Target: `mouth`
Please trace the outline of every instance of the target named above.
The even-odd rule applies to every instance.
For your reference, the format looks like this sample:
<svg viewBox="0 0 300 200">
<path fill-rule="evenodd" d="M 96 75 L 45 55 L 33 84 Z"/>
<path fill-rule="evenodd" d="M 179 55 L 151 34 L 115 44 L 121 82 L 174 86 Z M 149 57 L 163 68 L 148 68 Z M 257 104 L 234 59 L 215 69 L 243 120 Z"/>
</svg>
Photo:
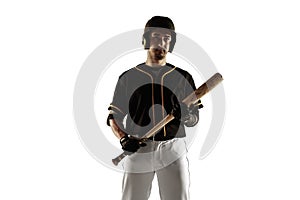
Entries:
<svg viewBox="0 0 300 200">
<path fill-rule="evenodd" d="M 165 58 L 166 54 L 166 50 L 162 48 L 154 48 L 152 51 L 154 54 L 155 59 L 157 60 L 161 60 Z"/>
<path fill-rule="evenodd" d="M 155 53 L 160 54 L 165 54 L 166 52 L 167 51 L 163 48 L 155 48 L 153 49 Z"/>
</svg>

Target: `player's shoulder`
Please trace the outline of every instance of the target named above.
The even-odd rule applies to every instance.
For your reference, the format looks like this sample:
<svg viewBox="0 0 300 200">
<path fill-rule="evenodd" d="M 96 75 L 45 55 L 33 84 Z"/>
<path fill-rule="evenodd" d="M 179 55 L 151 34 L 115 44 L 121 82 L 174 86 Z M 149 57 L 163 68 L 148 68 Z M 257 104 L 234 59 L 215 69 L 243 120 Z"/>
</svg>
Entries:
<svg viewBox="0 0 300 200">
<path fill-rule="evenodd" d="M 177 66 L 175 66 L 169 63 L 167 63 L 167 67 L 168 66 L 172 68 L 176 68 L 174 70 L 176 71 L 185 77 L 191 77 L 190 73 L 187 71 Z"/>
<path fill-rule="evenodd" d="M 124 77 L 132 75 L 136 73 L 137 72 L 136 68 L 139 66 L 143 65 L 143 63 L 139 64 L 138 65 L 127 70 L 122 73 L 119 77 L 120 78 L 124 78 Z"/>
<path fill-rule="evenodd" d="M 120 79 L 125 76 L 125 74 L 130 70 L 127 70 L 123 72 L 119 77 L 119 79 Z"/>
</svg>

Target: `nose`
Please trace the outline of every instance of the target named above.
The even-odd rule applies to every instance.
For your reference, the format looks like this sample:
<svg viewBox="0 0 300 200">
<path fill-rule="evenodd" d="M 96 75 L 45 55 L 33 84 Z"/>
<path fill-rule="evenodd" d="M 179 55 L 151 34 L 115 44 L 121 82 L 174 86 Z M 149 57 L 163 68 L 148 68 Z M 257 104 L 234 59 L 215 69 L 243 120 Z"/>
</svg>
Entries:
<svg viewBox="0 0 300 200">
<path fill-rule="evenodd" d="M 162 36 L 158 41 L 158 45 L 159 47 L 163 47 L 165 43 L 164 38 Z"/>
<path fill-rule="evenodd" d="M 161 37 L 160 42 L 161 44 L 165 44 L 166 43 L 164 37 Z"/>
</svg>

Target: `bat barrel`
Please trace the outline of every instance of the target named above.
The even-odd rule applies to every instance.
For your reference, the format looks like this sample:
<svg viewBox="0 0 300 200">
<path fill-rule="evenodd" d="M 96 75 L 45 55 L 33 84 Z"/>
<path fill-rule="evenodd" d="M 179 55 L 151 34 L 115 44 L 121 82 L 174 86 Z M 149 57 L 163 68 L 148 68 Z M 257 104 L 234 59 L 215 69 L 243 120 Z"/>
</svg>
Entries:
<svg viewBox="0 0 300 200">
<path fill-rule="evenodd" d="M 198 100 L 210 91 L 222 81 L 223 79 L 222 75 L 220 73 L 216 73 L 191 94 L 184 99 L 183 102 L 184 103 L 189 106 L 193 104 L 197 103 Z"/>
</svg>

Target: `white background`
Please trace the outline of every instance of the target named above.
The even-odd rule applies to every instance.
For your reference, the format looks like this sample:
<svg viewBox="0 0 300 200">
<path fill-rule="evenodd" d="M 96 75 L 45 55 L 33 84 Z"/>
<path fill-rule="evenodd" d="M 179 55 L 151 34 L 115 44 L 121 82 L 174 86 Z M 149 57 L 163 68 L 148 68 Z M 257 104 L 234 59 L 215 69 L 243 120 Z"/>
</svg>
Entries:
<svg viewBox="0 0 300 200">
<path fill-rule="evenodd" d="M 213 152 L 204 160 L 197 160 L 200 149 L 195 141 L 190 153 L 191 189 L 191 198 L 208 200 L 229 199 L 233 200 L 262 199 L 299 199 L 300 170 L 299 155 L 299 110 L 298 79 L 300 37 L 299 20 L 300 16 L 297 1 L 237 0 L 222 1 L 218 0 L 202 1 L 152 1 L 147 2 L 137 1 L 53 1 L 1 1 L 0 6 L 1 34 L 0 41 L 0 89 L 1 93 L 0 116 L 0 157 L 0 199 L 120 199 L 122 174 L 106 168 L 92 158 L 80 142 L 73 119 L 72 106 L 74 85 L 81 66 L 89 54 L 100 44 L 113 36 L 126 31 L 143 27 L 146 21 L 154 15 L 168 16 L 174 21 L 177 31 L 196 41 L 209 55 L 225 79 L 223 83 L 226 95 L 226 119 L 221 138 Z M 157 187 L 154 182 L 151 199 L 158 199 Z"/>
</svg>

